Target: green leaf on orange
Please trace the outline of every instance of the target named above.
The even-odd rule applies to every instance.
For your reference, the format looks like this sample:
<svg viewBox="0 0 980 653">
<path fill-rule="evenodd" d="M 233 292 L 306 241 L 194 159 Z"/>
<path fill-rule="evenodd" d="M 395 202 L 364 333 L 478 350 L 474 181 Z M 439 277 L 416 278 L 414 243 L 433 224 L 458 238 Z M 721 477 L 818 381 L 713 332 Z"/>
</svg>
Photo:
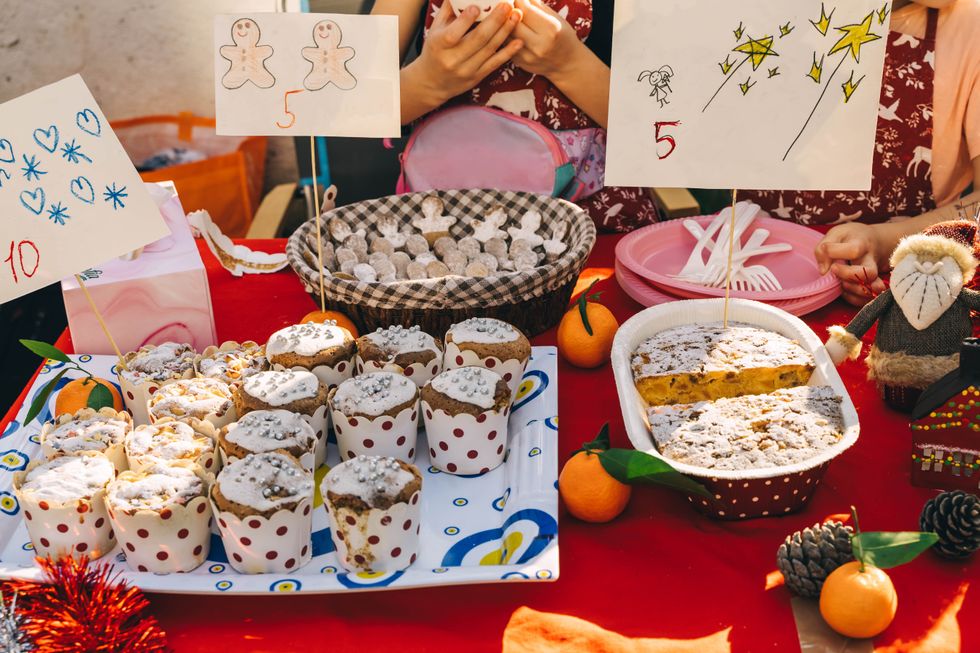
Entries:
<svg viewBox="0 0 980 653">
<path fill-rule="evenodd" d="M 860 532 L 852 537 L 852 548 L 856 558 L 864 564 L 883 569 L 893 568 L 907 563 L 911 561 L 938 541 L 938 535 L 934 533 L 920 532 Z"/>
<path fill-rule="evenodd" d="M 101 382 L 94 381 L 95 386 L 91 391 L 87 399 L 87 407 L 97 410 L 104 407 L 114 407 L 114 398 L 109 388 Z"/>
<path fill-rule="evenodd" d="M 24 422 L 25 425 L 31 422 L 39 415 L 56 386 L 58 381 L 63 377 L 68 370 L 63 369 L 50 381 L 42 387 L 41 391 L 36 395 L 30 406 Z"/>
<path fill-rule="evenodd" d="M 25 339 L 18 341 L 25 347 L 42 358 L 54 360 L 67 363 L 71 362 L 69 357 L 57 348 L 47 343 L 40 341 Z"/>
<path fill-rule="evenodd" d="M 583 293 L 582 293 L 577 301 L 578 307 L 583 324 L 586 331 L 589 336 L 595 335 L 588 319 L 587 309 L 587 305 L 590 293 L 597 283 L 598 283 L 599 279 L 595 279 Z"/>
<path fill-rule="evenodd" d="M 641 451 L 630 449 L 609 449 L 599 453 L 599 460 L 606 472 L 621 482 L 626 484 L 646 482 L 662 485 L 689 494 L 693 494 L 707 498 L 712 496 L 702 485 L 677 471 L 666 461 Z"/>
<path fill-rule="evenodd" d="M 582 447 L 581 447 L 572 453 L 573 456 L 578 453 L 584 451 L 600 450 L 603 451 L 610 449 L 609 424 L 605 423 L 601 428 L 596 438 L 592 441 L 583 443 Z"/>
</svg>

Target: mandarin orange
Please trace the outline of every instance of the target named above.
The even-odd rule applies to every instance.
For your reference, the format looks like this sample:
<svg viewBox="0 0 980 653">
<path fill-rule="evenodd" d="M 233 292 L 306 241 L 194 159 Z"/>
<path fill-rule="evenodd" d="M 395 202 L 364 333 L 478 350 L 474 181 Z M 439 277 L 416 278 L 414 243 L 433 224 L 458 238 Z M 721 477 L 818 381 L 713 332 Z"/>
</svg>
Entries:
<svg viewBox="0 0 980 653">
<path fill-rule="evenodd" d="M 565 463 L 558 480 L 560 494 L 569 512 L 575 517 L 584 521 L 596 523 L 608 522 L 622 513 L 629 501 L 632 488 L 615 479 L 603 468 L 599 458 L 599 449 L 577 452 Z"/>
<path fill-rule="evenodd" d="M 322 323 L 330 320 L 335 321 L 337 325 L 348 330 L 355 339 L 359 337 L 358 329 L 350 319 L 345 315 L 337 311 L 321 311 L 317 310 L 309 313 L 303 317 L 300 323 L 318 322 Z"/>
<path fill-rule="evenodd" d="M 897 610 L 898 598 L 892 581 L 884 571 L 866 564 L 862 572 L 860 561 L 852 561 L 840 566 L 827 577 L 821 591 L 819 606 L 822 615 L 829 626 L 844 636 L 859 639 L 874 637 L 885 630 L 892 623 Z"/>
<path fill-rule="evenodd" d="M 72 414 L 83 408 L 88 407 L 89 396 L 97 383 L 109 389 L 112 396 L 113 408 L 118 411 L 123 410 L 123 403 L 121 395 L 112 383 L 99 377 L 82 377 L 69 382 L 58 391 L 55 402 L 55 417 L 65 414 Z"/>
</svg>

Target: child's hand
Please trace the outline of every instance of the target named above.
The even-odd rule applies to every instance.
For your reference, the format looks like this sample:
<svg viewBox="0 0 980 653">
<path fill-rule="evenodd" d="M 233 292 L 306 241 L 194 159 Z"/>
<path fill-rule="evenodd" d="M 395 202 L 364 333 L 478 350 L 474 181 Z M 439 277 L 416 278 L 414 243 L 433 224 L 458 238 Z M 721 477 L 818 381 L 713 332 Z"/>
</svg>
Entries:
<svg viewBox="0 0 980 653">
<path fill-rule="evenodd" d="M 885 289 L 885 284 L 879 277 L 879 272 L 887 269 L 887 252 L 883 252 L 884 247 L 881 236 L 874 226 L 857 223 L 850 223 L 837 226 L 830 230 L 815 249 L 815 255 L 821 274 L 831 271 L 842 281 L 844 299 L 853 305 L 862 306 Z"/>
<path fill-rule="evenodd" d="M 427 34 L 421 54 L 415 64 L 423 82 L 437 98 L 440 104 L 473 88 L 489 74 L 511 59 L 524 45 L 520 38 L 504 44 L 521 20 L 521 12 L 514 10 L 507 4 L 501 3 L 475 28 L 470 31 L 480 13 L 479 8 L 474 5 L 468 7 L 456 18 L 450 1 L 445 0 Z"/>
<path fill-rule="evenodd" d="M 528 72 L 544 76 L 550 79 L 570 65 L 577 50 L 582 44 L 574 30 L 563 18 L 540 0 L 515 0 L 515 7 L 523 13 L 523 19 L 514 32 L 515 37 L 524 41 L 524 46 L 511 59 L 516 65 Z"/>
</svg>

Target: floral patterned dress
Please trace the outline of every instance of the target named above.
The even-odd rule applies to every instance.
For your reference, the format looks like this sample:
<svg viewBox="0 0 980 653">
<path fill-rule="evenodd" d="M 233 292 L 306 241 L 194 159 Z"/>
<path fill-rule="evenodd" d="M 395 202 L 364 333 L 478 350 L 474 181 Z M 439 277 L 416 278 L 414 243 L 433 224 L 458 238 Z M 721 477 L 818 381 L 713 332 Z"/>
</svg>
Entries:
<svg viewBox="0 0 980 653">
<path fill-rule="evenodd" d="M 555 131 L 596 128 L 596 123 L 577 107 L 545 77 L 529 73 L 509 62 L 492 73 L 473 89 L 451 100 L 449 104 L 470 104 L 493 107 L 532 119 Z M 589 213 L 600 229 L 611 231 L 628 231 L 659 220 L 658 210 L 644 188 L 601 187 L 578 203 Z M 566 20 L 584 42 L 592 28 L 592 0 L 545 0 L 546 4 Z M 589 159 L 582 163 L 572 154 L 572 163 L 576 165 L 597 166 L 603 171 L 605 164 L 605 130 L 597 129 L 595 141 L 586 148 L 582 148 L 581 156 Z M 426 31 L 430 27 L 444 0 L 430 0 L 429 11 L 426 17 Z"/>
<path fill-rule="evenodd" d="M 911 217 L 935 208 L 931 177 L 933 119 L 934 59 L 938 14 L 937 10 L 929 9 L 926 36 L 922 39 L 893 31 L 889 36 L 878 117 L 871 190 L 859 192 L 815 191 L 798 192 L 782 191 L 759 191 L 739 192 L 739 197 L 757 202 L 773 216 L 809 225 L 828 226 L 854 221 L 877 223 L 900 217 Z"/>
</svg>

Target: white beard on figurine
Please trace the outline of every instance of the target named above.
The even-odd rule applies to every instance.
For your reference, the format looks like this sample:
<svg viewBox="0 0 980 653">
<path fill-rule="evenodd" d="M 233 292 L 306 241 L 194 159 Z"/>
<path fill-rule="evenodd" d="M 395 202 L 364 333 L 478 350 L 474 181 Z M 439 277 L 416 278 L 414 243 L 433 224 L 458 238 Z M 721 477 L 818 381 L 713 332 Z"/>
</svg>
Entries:
<svg viewBox="0 0 980 653">
<path fill-rule="evenodd" d="M 919 234 L 902 239 L 890 260 L 892 271 L 890 288 L 866 305 L 846 327 L 832 326 L 826 347 L 836 365 L 848 358 L 856 359 L 861 349 L 861 339 L 877 321 L 878 326 L 874 343 L 867 357 L 868 377 L 876 382 L 886 402 L 897 409 L 910 411 L 924 388 L 958 367 L 961 342 L 972 335 L 971 311 L 980 310 L 980 292 L 963 287 L 972 280 L 978 264 L 968 244 L 946 236 Z"/>
</svg>

